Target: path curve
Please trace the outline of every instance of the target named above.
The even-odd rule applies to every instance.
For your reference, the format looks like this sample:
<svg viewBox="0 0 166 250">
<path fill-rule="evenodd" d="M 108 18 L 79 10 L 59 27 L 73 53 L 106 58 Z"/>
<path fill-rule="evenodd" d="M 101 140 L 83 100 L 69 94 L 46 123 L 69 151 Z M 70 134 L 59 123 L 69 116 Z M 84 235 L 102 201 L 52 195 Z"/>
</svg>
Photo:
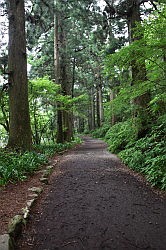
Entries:
<svg viewBox="0 0 166 250">
<path fill-rule="evenodd" d="M 147 249 L 166 250 L 166 200 L 162 199 L 151 191 L 144 183 L 139 181 L 132 175 L 125 168 L 117 157 L 106 150 L 106 144 L 100 140 L 90 138 L 86 137 L 82 145 L 62 157 L 58 166 L 58 175 L 56 170 L 52 177 L 49 193 L 40 205 L 40 211 L 36 209 L 32 216 L 32 219 L 24 232 L 22 237 L 19 242 L 18 250 L 91 250 L 124 250 Z"/>
</svg>

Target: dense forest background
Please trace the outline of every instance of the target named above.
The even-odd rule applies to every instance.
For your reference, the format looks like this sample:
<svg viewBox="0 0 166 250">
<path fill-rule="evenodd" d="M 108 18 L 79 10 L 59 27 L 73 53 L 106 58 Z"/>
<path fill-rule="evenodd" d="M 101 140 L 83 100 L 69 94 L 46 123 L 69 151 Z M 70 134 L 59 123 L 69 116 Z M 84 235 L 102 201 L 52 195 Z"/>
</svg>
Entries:
<svg viewBox="0 0 166 250">
<path fill-rule="evenodd" d="M 110 151 L 119 155 L 123 162 L 133 169 L 144 174 L 150 183 L 166 190 L 166 151 L 165 146 L 166 124 L 166 96 L 165 92 L 166 82 L 166 7 L 165 0 L 105 0 L 101 1 L 89 0 L 24 0 L 2 0 L 0 4 L 1 9 L 0 26 L 1 39 L 0 44 L 0 141 L 1 145 L 0 158 L 0 181 L 3 186 L 9 181 L 15 181 L 19 179 L 25 179 L 28 172 L 32 172 L 48 159 L 51 155 L 57 151 L 63 150 L 71 146 L 77 134 L 87 133 L 99 138 L 103 138 L 107 141 Z"/>
</svg>

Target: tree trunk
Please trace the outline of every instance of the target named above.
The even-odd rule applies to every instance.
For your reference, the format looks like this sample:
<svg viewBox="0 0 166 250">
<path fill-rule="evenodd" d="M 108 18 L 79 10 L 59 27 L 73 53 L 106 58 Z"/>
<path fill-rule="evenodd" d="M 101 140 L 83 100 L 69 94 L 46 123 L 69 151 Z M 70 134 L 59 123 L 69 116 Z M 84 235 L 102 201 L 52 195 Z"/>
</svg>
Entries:
<svg viewBox="0 0 166 250">
<path fill-rule="evenodd" d="M 78 119 L 78 133 L 83 133 L 85 129 L 85 123 L 84 118 L 80 117 Z"/>
<path fill-rule="evenodd" d="M 100 76 L 99 92 L 99 105 L 100 119 L 100 127 L 104 121 L 104 116 L 103 101 L 102 86 L 102 81 Z"/>
<path fill-rule="evenodd" d="M 61 58 L 60 65 L 61 86 L 62 90 L 62 94 L 65 96 L 70 96 L 72 95 L 72 91 L 70 82 L 68 81 L 67 66 L 67 57 L 66 52 L 65 33 L 63 33 L 62 46 L 62 52 L 60 58 Z M 66 108 L 64 107 L 62 115 L 63 115 L 63 120 L 62 118 L 63 124 L 63 135 L 64 141 L 70 142 L 72 140 L 73 136 L 73 118 L 72 111 L 64 109 Z M 68 66 L 69 68 L 69 65 Z"/>
<path fill-rule="evenodd" d="M 54 54 L 55 70 L 55 74 L 57 83 L 61 85 L 61 94 L 65 96 L 66 95 L 72 95 L 72 87 L 68 80 L 67 67 L 69 67 L 67 57 L 66 31 L 65 22 L 65 14 L 59 7 L 59 5 L 64 4 L 64 3 L 58 0 L 56 0 L 55 5 L 57 6 L 57 10 L 55 14 L 55 25 Z M 58 103 L 57 126 L 57 142 L 63 143 L 66 141 L 71 141 L 71 140 L 73 136 L 73 123 L 72 112 L 68 111 L 67 112 L 63 106 L 63 110 L 62 108 L 62 104 Z"/>
<path fill-rule="evenodd" d="M 114 106 L 111 102 L 115 99 L 115 94 L 114 90 L 110 90 L 110 96 L 111 110 L 111 116 L 112 114 L 111 119 L 111 124 L 112 126 L 115 125 L 117 119 L 116 118 L 114 111 Z"/>
<path fill-rule="evenodd" d="M 70 111 L 68 112 L 69 111 L 64 111 L 63 116 L 64 114 L 64 119 L 63 117 L 64 123 L 64 141 L 70 142 L 73 137 L 73 131 L 72 127 L 73 123 L 73 119 L 72 115 Z"/>
<path fill-rule="evenodd" d="M 58 11 L 55 13 L 54 22 L 54 59 L 55 75 L 55 79 L 56 83 L 60 84 L 60 58 L 59 37 L 59 33 L 60 19 Z M 61 107 L 61 105 L 58 101 L 57 106 L 57 143 L 62 143 L 64 142 L 63 133 L 63 125 L 62 116 L 63 118 Z M 55 7 L 56 5 L 56 0 L 55 2 Z"/>
<path fill-rule="evenodd" d="M 74 97 L 74 91 L 75 79 L 75 75 L 76 63 L 76 59 L 74 56 L 73 63 L 73 69 L 72 80 L 72 84 L 71 95 L 73 99 Z"/>
<path fill-rule="evenodd" d="M 89 104 L 88 119 L 88 127 L 89 131 L 94 130 L 95 128 L 95 106 L 94 95 L 94 91 L 93 87 L 92 87 L 89 92 Z"/>
<path fill-rule="evenodd" d="M 63 131 L 63 127 L 62 116 L 63 118 L 62 114 L 61 105 L 59 104 L 57 104 L 57 110 L 58 108 L 57 113 L 57 143 L 63 143 L 64 141 Z"/>
<path fill-rule="evenodd" d="M 10 115 L 9 136 L 8 147 L 16 149 L 26 150 L 30 150 L 32 145 L 32 139 L 30 123 L 28 96 L 27 68 L 26 45 L 25 27 L 25 23 L 24 0 L 8 0 L 8 5 L 9 27 L 9 46 L 8 55 L 9 77 L 9 105 Z"/>
<path fill-rule="evenodd" d="M 101 83 L 99 83 L 96 88 L 97 92 L 96 90 L 96 104 L 97 120 L 97 127 L 101 127 L 102 126 L 102 122 L 104 121 L 103 104 L 102 92 L 102 88 Z"/>
<path fill-rule="evenodd" d="M 133 100 L 134 103 L 137 107 L 136 111 L 134 115 L 135 116 L 139 117 L 140 122 L 141 124 L 141 128 L 138 136 L 141 137 L 145 135 L 147 131 L 148 124 L 148 120 L 147 118 L 149 117 L 148 110 L 148 104 L 150 100 L 150 92 L 146 92 Z M 128 23 L 129 37 L 130 43 L 131 43 L 142 38 L 140 35 L 135 35 L 135 30 L 137 23 L 141 22 L 139 1 L 138 0 L 134 0 L 132 3 L 132 7 L 129 15 L 128 16 Z M 131 85 L 139 84 L 139 82 L 143 82 L 147 80 L 147 76 L 145 62 L 143 59 L 143 55 L 138 55 L 140 57 L 142 56 L 142 60 L 139 60 L 139 58 L 133 59 L 131 67 L 132 81 Z"/>
<path fill-rule="evenodd" d="M 34 126 L 34 137 L 33 135 L 34 139 L 35 144 L 40 145 L 39 130 L 37 116 L 37 102 L 36 99 L 33 103 L 33 112 Z"/>
</svg>

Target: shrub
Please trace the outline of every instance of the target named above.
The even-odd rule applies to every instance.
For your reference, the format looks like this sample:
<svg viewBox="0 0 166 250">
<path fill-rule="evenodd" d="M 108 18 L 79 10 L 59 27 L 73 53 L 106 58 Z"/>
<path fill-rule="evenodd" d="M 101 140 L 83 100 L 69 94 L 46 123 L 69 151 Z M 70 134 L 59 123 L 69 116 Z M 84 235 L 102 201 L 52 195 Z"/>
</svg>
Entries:
<svg viewBox="0 0 166 250">
<path fill-rule="evenodd" d="M 108 124 L 103 124 L 103 126 L 99 128 L 98 128 L 92 132 L 92 135 L 97 138 L 104 138 L 106 134 L 110 127 L 110 125 Z"/>
<path fill-rule="evenodd" d="M 124 122 L 120 122 L 111 127 L 107 132 L 105 136 L 105 138 L 109 146 L 109 150 L 114 153 L 118 153 L 120 151 L 124 149 L 127 144 L 132 142 L 136 139 L 137 135 L 137 128 L 135 125 L 135 121 L 131 119 Z"/>
<path fill-rule="evenodd" d="M 48 158 L 52 156 L 56 153 L 61 152 L 69 148 L 70 148 L 77 143 L 80 142 L 80 139 L 77 139 L 73 142 L 62 144 L 38 145 L 34 145 L 34 151 L 32 152 L 28 152 L 22 153 L 12 152 L 2 149 L 0 151 L 0 185 L 4 185 L 8 183 L 9 182 L 15 182 L 17 181 L 26 179 L 28 175 L 39 169 L 42 165 L 47 163 L 48 162 Z"/>
<path fill-rule="evenodd" d="M 151 186 L 157 186 L 164 190 L 166 190 L 166 150 L 165 146 L 166 124 L 163 123 L 157 126 L 153 127 L 153 128 L 149 134 L 145 137 L 136 141 L 136 142 L 132 144 L 128 144 L 128 145 L 125 150 L 121 151 L 119 155 L 123 161 L 125 163 L 131 168 L 137 171 L 139 171 L 143 173 L 146 177 L 148 181 L 153 185 Z"/>
<path fill-rule="evenodd" d="M 33 152 L 26 152 L 22 154 L 21 153 L 9 152 L 5 151 L 7 150 L 1 150 L 0 153 L 0 185 L 4 185 L 5 184 L 9 181 L 13 181 L 14 182 L 20 180 L 24 180 L 27 176 L 27 174 L 29 174 L 33 172 L 38 169 L 41 165 L 46 163 L 47 159 L 45 155 L 39 153 Z"/>
</svg>

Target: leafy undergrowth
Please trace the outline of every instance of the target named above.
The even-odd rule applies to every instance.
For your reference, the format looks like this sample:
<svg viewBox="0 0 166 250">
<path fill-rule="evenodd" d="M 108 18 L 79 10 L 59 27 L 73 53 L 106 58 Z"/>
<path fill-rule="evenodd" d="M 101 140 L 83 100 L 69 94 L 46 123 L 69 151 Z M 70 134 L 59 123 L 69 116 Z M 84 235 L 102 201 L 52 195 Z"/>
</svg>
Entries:
<svg viewBox="0 0 166 250">
<path fill-rule="evenodd" d="M 74 141 L 69 143 L 61 144 L 39 145 L 34 145 L 34 150 L 31 152 L 19 153 L 15 152 L 11 152 L 7 150 L 3 149 L 0 150 L 0 186 L 5 185 L 10 182 L 14 182 L 14 183 L 20 180 L 24 180 L 26 179 L 28 175 L 33 174 L 35 171 L 40 169 L 43 165 L 48 163 L 48 159 L 52 156 L 57 153 L 63 152 L 63 151 L 72 147 L 77 143 L 81 142 L 78 139 Z"/>
<path fill-rule="evenodd" d="M 134 124 L 132 120 L 128 120 L 124 122 L 120 122 L 111 127 L 106 131 L 102 128 L 97 130 L 92 134 L 96 137 L 102 137 L 108 143 L 108 147 L 111 152 L 118 154 L 122 161 L 132 169 L 138 172 L 141 172 L 152 185 L 158 187 L 163 190 L 166 190 L 166 149 L 165 145 L 166 139 L 165 137 L 166 133 L 166 120 L 164 116 L 159 119 L 157 124 L 153 125 L 152 126 L 149 132 L 145 137 L 138 139 L 136 135 L 137 135 L 137 128 Z M 105 134 L 102 134 L 104 130 Z"/>
<path fill-rule="evenodd" d="M 166 153 L 165 140 L 166 128 L 163 124 L 152 129 L 152 131 L 145 137 L 138 140 L 134 143 L 132 143 L 127 145 L 125 150 L 121 151 L 119 154 L 120 157 L 123 161 L 125 163 L 132 169 L 142 173 L 146 176 L 147 180 L 153 185 L 151 186 L 156 186 L 164 190 L 166 190 Z"/>
</svg>

